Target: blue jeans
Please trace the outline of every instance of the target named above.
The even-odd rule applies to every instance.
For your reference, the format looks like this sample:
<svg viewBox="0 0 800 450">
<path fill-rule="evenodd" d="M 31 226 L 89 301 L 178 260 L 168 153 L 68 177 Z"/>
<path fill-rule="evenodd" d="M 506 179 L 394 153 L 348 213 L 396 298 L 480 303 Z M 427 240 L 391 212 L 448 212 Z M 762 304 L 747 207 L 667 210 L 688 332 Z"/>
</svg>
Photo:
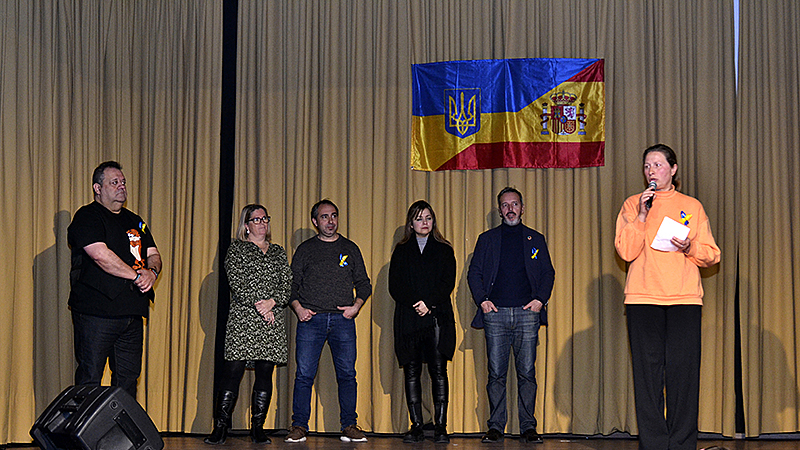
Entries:
<svg viewBox="0 0 800 450">
<path fill-rule="evenodd" d="M 136 399 L 137 380 L 141 372 L 143 347 L 143 318 L 134 316 L 113 318 L 95 316 L 73 312 L 72 316 L 74 332 L 74 349 L 77 365 L 75 380 L 75 385 L 101 385 L 107 359 L 111 372 L 111 385 L 120 387 Z"/>
<path fill-rule="evenodd" d="M 526 310 L 521 307 L 500 307 L 497 312 L 491 312 L 484 315 L 484 328 L 487 347 L 488 373 L 487 391 L 490 407 L 490 416 L 487 422 L 489 428 L 504 432 L 507 422 L 506 399 L 506 384 L 510 351 L 513 349 L 518 383 L 518 403 L 520 432 L 536 427 L 537 422 L 534 416 L 537 387 L 535 372 L 536 351 L 538 343 L 538 333 L 540 325 L 540 313 Z"/>
<path fill-rule="evenodd" d="M 356 359 L 356 332 L 354 319 L 345 319 L 341 313 L 318 313 L 306 322 L 298 322 L 296 333 L 296 374 L 293 395 L 293 408 L 292 425 L 307 429 L 310 416 L 312 387 L 315 379 L 323 346 L 327 340 L 331 353 L 337 378 L 341 428 L 356 424 L 356 393 L 357 389 L 355 363 Z"/>
</svg>

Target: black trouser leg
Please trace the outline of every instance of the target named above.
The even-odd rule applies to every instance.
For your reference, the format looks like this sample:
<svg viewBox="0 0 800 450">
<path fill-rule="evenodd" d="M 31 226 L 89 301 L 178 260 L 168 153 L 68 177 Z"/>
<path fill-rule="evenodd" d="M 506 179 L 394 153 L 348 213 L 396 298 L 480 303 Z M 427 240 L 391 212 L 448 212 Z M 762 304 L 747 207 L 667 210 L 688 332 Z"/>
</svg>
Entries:
<svg viewBox="0 0 800 450">
<path fill-rule="evenodd" d="M 447 372 L 447 362 L 446 358 L 437 352 L 437 356 L 433 360 L 428 363 L 428 369 L 431 381 L 434 405 L 444 405 L 438 412 L 443 413 L 434 417 L 436 425 L 446 425 L 447 417 L 446 418 L 447 405 L 449 398 L 449 382 Z"/>
<path fill-rule="evenodd" d="M 701 323 L 702 307 L 698 305 L 676 305 L 668 307 L 667 316 L 667 334 L 665 380 L 667 415 L 667 425 L 670 431 L 669 450 L 697 449 L 699 402 L 700 368 L 701 362 Z"/>
<path fill-rule="evenodd" d="M 251 411 L 251 427 L 250 432 L 253 443 L 270 443 L 271 441 L 264 431 L 263 428 L 271 398 L 272 390 L 272 373 L 274 368 L 274 364 L 264 361 L 257 361 L 255 366 L 256 378 L 252 394 Z"/>
<path fill-rule="evenodd" d="M 437 443 L 446 443 L 450 441 L 446 430 L 447 416 L 447 410 L 449 395 L 449 384 L 447 372 L 447 359 L 438 350 L 434 350 L 434 355 L 429 358 L 428 369 L 432 385 L 432 391 L 434 402 L 434 420 L 435 424 L 434 441 Z M 435 344 L 434 348 L 438 348 L 439 333 L 440 329 L 437 325 L 435 329 Z"/>
<path fill-rule="evenodd" d="M 635 403 L 639 435 L 639 449 L 644 450 L 668 450 L 669 433 L 664 415 L 664 399 L 663 395 L 664 383 L 665 348 L 665 315 L 663 307 L 652 305 L 627 305 L 626 312 L 631 350 Z"/>
</svg>

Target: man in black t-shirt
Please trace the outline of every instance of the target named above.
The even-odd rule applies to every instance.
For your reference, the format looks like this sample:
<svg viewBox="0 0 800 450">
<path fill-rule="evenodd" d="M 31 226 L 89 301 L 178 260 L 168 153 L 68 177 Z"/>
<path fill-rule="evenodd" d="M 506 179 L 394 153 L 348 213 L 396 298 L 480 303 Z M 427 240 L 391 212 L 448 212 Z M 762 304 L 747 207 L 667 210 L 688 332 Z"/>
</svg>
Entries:
<svg viewBox="0 0 800 450">
<path fill-rule="evenodd" d="M 94 202 L 82 207 L 76 212 L 68 229 L 68 240 L 72 255 L 70 306 L 73 320 L 75 357 L 77 362 L 75 385 L 100 385 L 107 360 L 112 374 L 111 384 L 120 387 L 135 398 L 138 378 L 141 373 L 143 345 L 143 317 L 148 317 L 150 300 L 154 297 L 153 286 L 162 268 L 161 258 L 149 229 L 142 218 L 123 207 L 127 197 L 126 179 L 118 162 L 110 161 L 100 164 L 93 172 Z"/>
</svg>

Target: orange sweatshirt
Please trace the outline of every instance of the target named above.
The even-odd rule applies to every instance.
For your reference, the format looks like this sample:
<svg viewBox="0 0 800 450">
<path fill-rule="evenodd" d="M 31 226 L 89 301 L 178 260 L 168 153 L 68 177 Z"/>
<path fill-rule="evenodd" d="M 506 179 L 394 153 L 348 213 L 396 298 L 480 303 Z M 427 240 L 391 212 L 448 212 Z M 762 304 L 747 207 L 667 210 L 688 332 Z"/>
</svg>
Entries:
<svg viewBox="0 0 800 450">
<path fill-rule="evenodd" d="M 658 191 L 644 224 L 638 220 L 639 200 L 641 194 L 636 194 L 626 199 L 617 218 L 616 227 L 615 247 L 621 258 L 630 263 L 625 288 L 625 304 L 688 305 L 702 305 L 703 290 L 698 267 L 708 267 L 720 262 L 720 250 L 713 238 L 708 220 L 702 205 L 698 200 L 674 190 L 664 192 Z M 689 227 L 691 243 L 688 255 L 680 251 L 666 252 L 650 248 L 665 215 Z"/>
</svg>

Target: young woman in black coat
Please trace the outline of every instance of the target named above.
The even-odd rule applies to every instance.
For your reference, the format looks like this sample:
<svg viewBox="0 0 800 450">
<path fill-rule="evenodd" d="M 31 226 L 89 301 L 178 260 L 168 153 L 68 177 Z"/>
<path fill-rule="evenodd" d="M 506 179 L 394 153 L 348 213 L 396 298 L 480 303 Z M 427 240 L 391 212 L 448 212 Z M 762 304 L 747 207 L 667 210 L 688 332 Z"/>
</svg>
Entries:
<svg viewBox="0 0 800 450">
<path fill-rule="evenodd" d="M 453 248 L 438 230 L 434 211 L 427 202 L 420 200 L 411 205 L 407 215 L 404 235 L 393 251 L 389 272 L 389 291 L 396 303 L 394 318 L 395 353 L 404 372 L 406 397 L 412 426 L 404 436 L 402 441 L 409 443 L 424 441 L 420 377 L 423 363 L 427 363 L 433 391 L 435 432 L 434 441 L 438 443 L 448 443 L 449 439 L 446 429 L 447 409 L 449 394 L 447 363 L 452 359 L 455 349 L 455 320 L 450 296 L 455 286 L 456 264 Z"/>
</svg>

